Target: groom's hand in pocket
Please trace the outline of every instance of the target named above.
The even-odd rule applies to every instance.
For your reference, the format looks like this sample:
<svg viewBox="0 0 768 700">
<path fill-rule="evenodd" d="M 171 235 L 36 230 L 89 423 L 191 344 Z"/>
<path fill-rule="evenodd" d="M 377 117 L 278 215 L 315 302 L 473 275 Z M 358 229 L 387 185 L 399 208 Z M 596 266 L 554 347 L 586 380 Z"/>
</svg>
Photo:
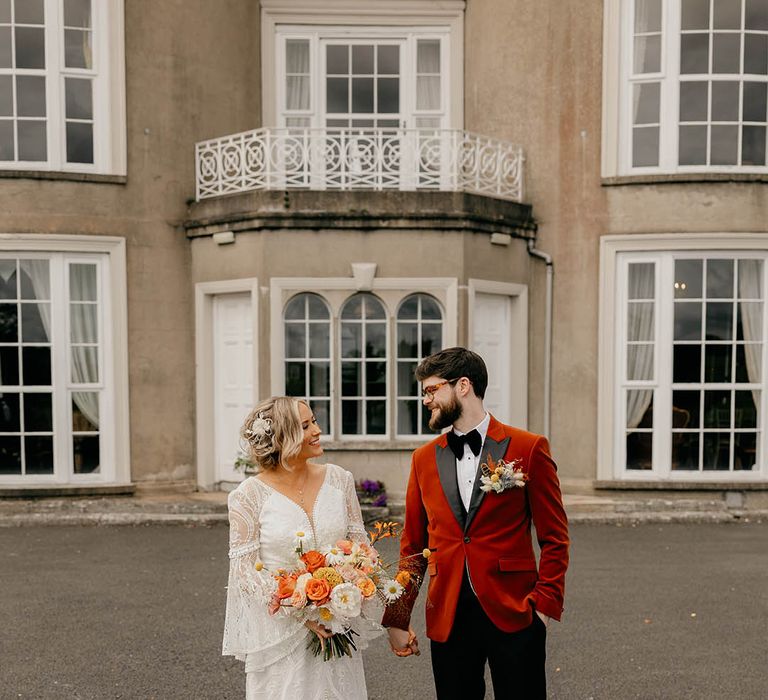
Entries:
<svg viewBox="0 0 768 700">
<path fill-rule="evenodd" d="M 406 631 L 391 626 L 388 630 L 390 645 L 395 655 L 402 657 L 420 654 L 417 638 L 411 627 Z"/>
</svg>

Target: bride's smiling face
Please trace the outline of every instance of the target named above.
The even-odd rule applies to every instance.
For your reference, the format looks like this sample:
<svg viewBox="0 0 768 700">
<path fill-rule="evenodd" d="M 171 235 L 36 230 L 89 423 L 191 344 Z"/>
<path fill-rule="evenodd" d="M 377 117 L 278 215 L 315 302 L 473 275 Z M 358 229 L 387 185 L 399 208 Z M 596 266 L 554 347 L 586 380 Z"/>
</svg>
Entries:
<svg viewBox="0 0 768 700">
<path fill-rule="evenodd" d="M 306 403 L 299 403 L 299 410 L 303 435 L 303 440 L 301 450 L 298 457 L 305 460 L 322 455 L 323 449 L 320 444 L 320 436 L 322 432 L 312 411 Z"/>
</svg>

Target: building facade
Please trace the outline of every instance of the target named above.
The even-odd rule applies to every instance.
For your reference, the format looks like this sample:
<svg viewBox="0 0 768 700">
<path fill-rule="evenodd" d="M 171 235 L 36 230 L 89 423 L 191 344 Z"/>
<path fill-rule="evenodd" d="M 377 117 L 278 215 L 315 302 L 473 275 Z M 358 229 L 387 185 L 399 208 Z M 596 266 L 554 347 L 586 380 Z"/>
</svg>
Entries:
<svg viewBox="0 0 768 700">
<path fill-rule="evenodd" d="M 238 425 L 258 397 L 284 393 L 309 398 L 323 428 L 327 455 L 362 478 L 382 479 L 396 496 L 403 493 L 411 450 L 429 437 L 412 370 L 420 358 L 442 347 L 465 344 L 485 356 L 491 376 L 486 405 L 500 419 L 550 436 L 562 480 L 571 489 L 609 488 L 762 490 L 768 482 L 764 448 L 767 213 L 768 0 L 593 0 L 577 3 L 459 0 L 232 0 L 211 4 L 109 0 L 0 0 L 0 332 L 0 488 L 228 487 L 243 476 L 235 468 Z"/>
</svg>

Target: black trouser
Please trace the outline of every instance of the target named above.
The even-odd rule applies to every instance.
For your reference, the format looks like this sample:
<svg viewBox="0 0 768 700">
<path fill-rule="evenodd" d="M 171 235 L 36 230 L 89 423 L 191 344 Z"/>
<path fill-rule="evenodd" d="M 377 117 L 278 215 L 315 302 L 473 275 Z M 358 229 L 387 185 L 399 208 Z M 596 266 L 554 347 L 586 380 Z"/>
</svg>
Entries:
<svg viewBox="0 0 768 700">
<path fill-rule="evenodd" d="M 485 614 L 470 587 L 465 574 L 454 623 L 450 636 L 446 642 L 431 642 L 431 658 L 438 700 L 482 700 L 485 696 L 485 662 L 489 663 L 494 693 L 497 700 L 540 700 L 546 698 L 545 660 L 546 656 L 546 626 L 534 612 L 532 625 L 517 632 L 507 633 L 497 628 Z"/>
</svg>

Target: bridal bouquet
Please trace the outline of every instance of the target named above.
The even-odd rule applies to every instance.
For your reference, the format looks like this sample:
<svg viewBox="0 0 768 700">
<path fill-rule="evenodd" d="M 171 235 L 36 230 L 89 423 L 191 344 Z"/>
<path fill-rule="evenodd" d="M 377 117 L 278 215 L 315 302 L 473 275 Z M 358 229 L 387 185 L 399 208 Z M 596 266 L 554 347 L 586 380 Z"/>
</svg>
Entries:
<svg viewBox="0 0 768 700">
<path fill-rule="evenodd" d="M 351 626 L 359 618 L 377 616 L 376 607 L 370 605 L 377 600 L 387 605 L 398 599 L 410 582 L 410 575 L 404 570 L 392 577 L 388 572 L 389 566 L 382 561 L 373 545 L 381 538 L 397 536 L 397 523 L 375 523 L 370 535 L 370 543 L 359 543 L 348 540 L 339 540 L 333 546 L 316 549 L 305 549 L 306 532 L 297 531 L 295 542 L 296 566 L 290 570 L 281 569 L 271 575 L 273 583 L 269 604 L 270 615 L 289 614 L 301 622 L 314 621 L 331 630 L 332 636 L 324 641 L 313 633 L 308 643 L 315 655 L 323 654 L 324 660 L 352 654 L 357 648 L 354 638 L 357 634 Z M 257 571 L 261 571 L 261 564 L 256 564 Z"/>
</svg>

